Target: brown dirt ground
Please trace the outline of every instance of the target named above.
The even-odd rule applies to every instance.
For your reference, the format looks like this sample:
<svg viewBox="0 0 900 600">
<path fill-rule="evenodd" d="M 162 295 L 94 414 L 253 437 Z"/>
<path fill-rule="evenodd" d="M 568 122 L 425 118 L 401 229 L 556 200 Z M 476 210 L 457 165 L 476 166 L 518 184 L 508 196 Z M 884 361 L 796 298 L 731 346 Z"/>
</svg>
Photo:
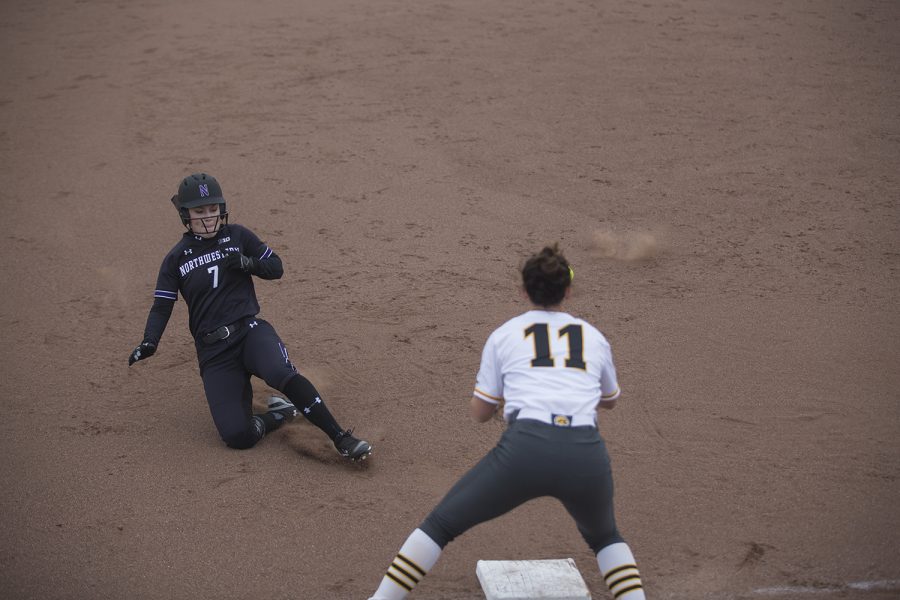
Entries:
<svg viewBox="0 0 900 600">
<path fill-rule="evenodd" d="M 560 240 L 577 272 L 570 310 L 598 324 L 613 344 L 625 396 L 601 424 L 614 458 L 619 522 L 640 561 L 650 599 L 900 598 L 900 426 L 898 353 L 900 101 L 900 3 L 879 1 L 521 1 L 201 0 L 36 0 L 0 4 L 0 92 L 2 420 L 0 595 L 6 598 L 367 598 L 400 544 L 448 487 L 497 440 L 501 423 L 471 424 L 466 411 L 482 344 L 493 327 L 525 308 L 515 288 L 519 261 L 545 242 Z M 221 179 L 235 221 L 252 227 L 285 259 L 285 279 L 257 285 L 263 309 L 340 419 L 376 443 L 376 456 L 365 469 L 341 463 L 319 431 L 303 423 L 283 429 L 247 452 L 229 451 L 217 439 L 203 396 L 182 304 L 177 307 L 157 357 L 128 369 L 125 358 L 141 336 L 159 262 L 181 232 L 169 199 L 182 176 L 202 169 Z M 452 544 L 413 598 L 478 599 L 477 559 L 574 558 L 596 598 L 608 598 L 589 552 L 560 506 L 540 500 L 470 532 Z M 858 582 L 881 582 L 883 589 L 864 592 Z"/>
</svg>

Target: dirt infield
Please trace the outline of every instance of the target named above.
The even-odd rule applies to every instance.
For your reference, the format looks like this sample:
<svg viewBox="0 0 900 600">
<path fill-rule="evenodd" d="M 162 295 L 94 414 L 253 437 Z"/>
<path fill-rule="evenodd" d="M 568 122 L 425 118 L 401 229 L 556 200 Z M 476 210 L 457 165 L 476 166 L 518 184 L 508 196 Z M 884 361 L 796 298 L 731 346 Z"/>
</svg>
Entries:
<svg viewBox="0 0 900 600">
<path fill-rule="evenodd" d="M 577 271 L 570 311 L 599 325 L 612 343 L 625 395 L 600 425 L 613 457 L 619 525 L 639 559 L 648 598 L 674 600 L 888 599 L 900 597 L 900 368 L 900 207 L 900 3 L 884 1 L 772 0 L 577 1 L 225 0 L 40 0 L 0 3 L 0 137 L 2 396 L 0 487 L 0 597 L 28 599 L 366 599 L 401 543 L 455 480 L 496 442 L 503 424 L 469 422 L 467 408 L 482 345 L 493 328 L 524 309 L 515 274 L 523 258 L 546 242 L 559 241 Z M 285 260 L 285 278 L 256 285 L 264 313 L 288 345 L 294 362 L 319 386 L 339 420 L 376 444 L 374 458 L 364 469 L 343 463 L 313 426 L 293 424 L 248 451 L 230 451 L 220 443 L 206 407 L 182 302 L 177 307 L 156 356 L 129 369 L 125 359 L 141 337 L 160 261 L 181 233 L 170 198 L 183 175 L 207 171 L 221 181 L 233 220 L 254 229 Z M 531 503 L 454 541 L 412 598 L 467 600 L 482 597 L 474 571 L 477 559 L 574 558 L 596 598 L 609 598 L 590 553 L 561 507 L 549 500 Z"/>
</svg>

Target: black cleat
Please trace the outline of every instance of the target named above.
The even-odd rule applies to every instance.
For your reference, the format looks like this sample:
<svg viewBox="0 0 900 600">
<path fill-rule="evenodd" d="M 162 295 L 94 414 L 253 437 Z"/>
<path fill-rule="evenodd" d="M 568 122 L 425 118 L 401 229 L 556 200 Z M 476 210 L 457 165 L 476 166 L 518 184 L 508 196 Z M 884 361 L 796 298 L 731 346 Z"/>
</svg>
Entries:
<svg viewBox="0 0 900 600">
<path fill-rule="evenodd" d="M 352 429 L 348 429 L 338 434 L 334 442 L 335 447 L 341 455 L 355 461 L 367 459 L 372 451 L 371 445 L 367 442 L 357 438 L 352 435 Z"/>
<path fill-rule="evenodd" d="M 268 400 L 268 413 L 276 413 L 282 416 L 285 422 L 291 422 L 299 413 L 295 406 L 291 402 L 284 398 L 276 396 L 271 396 Z"/>
</svg>

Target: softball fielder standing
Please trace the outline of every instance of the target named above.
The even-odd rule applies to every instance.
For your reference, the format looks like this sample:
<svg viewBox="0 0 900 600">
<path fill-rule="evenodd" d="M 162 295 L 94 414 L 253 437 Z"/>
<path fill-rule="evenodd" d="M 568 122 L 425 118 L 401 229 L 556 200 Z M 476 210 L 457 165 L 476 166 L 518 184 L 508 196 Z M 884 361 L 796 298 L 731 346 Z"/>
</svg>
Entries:
<svg viewBox="0 0 900 600">
<path fill-rule="evenodd" d="M 238 449 L 251 448 L 263 437 L 300 413 L 329 436 L 340 454 L 352 460 L 364 459 L 371 453 L 371 446 L 340 427 L 311 382 L 299 373 L 289 359 L 287 350 L 272 325 L 256 315 L 260 309 L 251 275 L 263 279 L 280 279 L 283 273 L 282 260 L 247 227 L 228 223 L 228 213 L 219 183 L 210 175 L 199 173 L 184 178 L 172 200 L 187 231 L 162 261 L 142 343 L 129 355 L 129 366 L 154 354 L 180 292 L 188 307 L 190 330 L 194 338 L 201 375 L 213 421 L 225 445 Z M 251 376 L 257 376 L 289 398 L 270 397 L 267 412 L 253 415 Z"/>
<path fill-rule="evenodd" d="M 586 322 L 562 311 L 561 304 L 568 294 L 574 272 L 555 244 L 528 259 L 522 270 L 524 288 L 535 308 L 508 321 L 490 335 L 484 347 L 471 406 L 474 420 L 485 423 L 501 405 L 508 426 L 495 448 L 457 482 L 405 542 L 370 600 L 399 600 L 405 598 L 435 564 L 445 546 L 470 528 L 504 514 L 530 499 L 545 496 L 557 497 L 575 521 L 579 531 L 596 556 L 599 569 L 616 599 L 643 600 L 645 596 L 634 556 L 617 529 L 613 509 L 613 481 L 606 446 L 597 429 L 597 407 L 612 409 L 620 393 L 609 344 L 598 330 Z"/>
</svg>

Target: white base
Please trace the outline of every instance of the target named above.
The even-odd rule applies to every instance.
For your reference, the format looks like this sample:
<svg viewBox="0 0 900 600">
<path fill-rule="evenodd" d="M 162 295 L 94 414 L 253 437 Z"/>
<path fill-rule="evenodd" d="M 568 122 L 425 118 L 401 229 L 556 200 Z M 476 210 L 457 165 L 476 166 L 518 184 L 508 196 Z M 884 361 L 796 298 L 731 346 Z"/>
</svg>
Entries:
<svg viewBox="0 0 900 600">
<path fill-rule="evenodd" d="M 564 559 L 504 561 L 489 561 L 481 560 L 477 562 L 476 573 L 487 600 L 591 600 L 590 593 L 572 558 Z"/>
</svg>

